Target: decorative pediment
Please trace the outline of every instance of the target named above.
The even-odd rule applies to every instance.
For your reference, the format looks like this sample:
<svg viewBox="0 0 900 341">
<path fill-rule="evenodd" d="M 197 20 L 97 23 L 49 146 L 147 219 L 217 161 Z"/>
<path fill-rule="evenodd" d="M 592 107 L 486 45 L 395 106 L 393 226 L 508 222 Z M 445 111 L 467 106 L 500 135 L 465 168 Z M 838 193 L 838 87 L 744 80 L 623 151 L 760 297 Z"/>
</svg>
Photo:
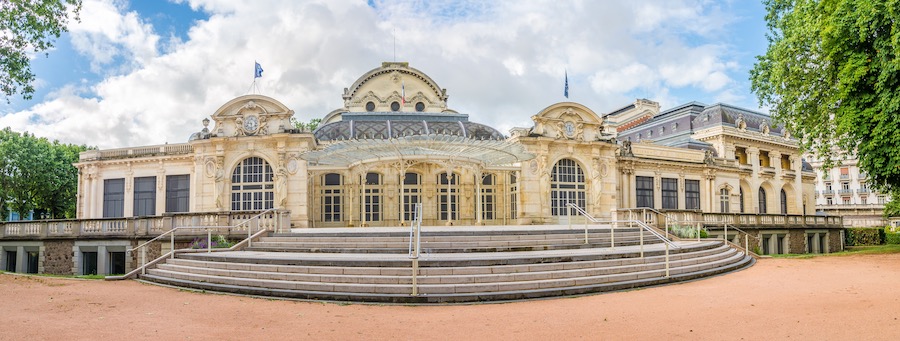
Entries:
<svg viewBox="0 0 900 341">
<path fill-rule="evenodd" d="M 240 136 L 263 135 L 281 132 L 292 127 L 289 121 L 294 112 L 276 100 L 266 96 L 258 95 L 247 95 L 233 99 L 218 109 L 211 117 L 215 124 L 211 134 L 220 137 Z"/>
<path fill-rule="evenodd" d="M 580 104 L 571 102 L 564 102 L 555 104 L 543 110 L 531 118 L 535 123 L 534 133 L 545 136 L 560 139 L 568 139 L 582 141 L 594 141 L 602 138 L 603 129 L 602 125 L 603 121 L 598 115 L 588 108 Z"/>
</svg>

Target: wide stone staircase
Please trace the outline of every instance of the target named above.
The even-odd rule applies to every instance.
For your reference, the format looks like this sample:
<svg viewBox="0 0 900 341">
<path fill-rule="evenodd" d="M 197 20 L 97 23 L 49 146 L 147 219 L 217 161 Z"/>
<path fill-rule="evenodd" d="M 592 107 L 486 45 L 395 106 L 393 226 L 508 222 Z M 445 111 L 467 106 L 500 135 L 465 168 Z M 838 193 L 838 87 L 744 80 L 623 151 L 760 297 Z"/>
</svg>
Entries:
<svg viewBox="0 0 900 341">
<path fill-rule="evenodd" d="M 241 251 L 182 253 L 139 276 L 143 280 L 193 289 L 264 296 L 323 300 L 398 303 L 440 303 L 517 300 L 543 297 L 564 296 L 635 288 L 695 279 L 742 269 L 753 264 L 754 259 L 721 240 L 664 242 L 647 231 L 636 228 L 616 228 L 613 233 L 609 226 L 592 226 L 588 230 L 585 244 L 585 229 L 562 226 L 475 226 L 471 227 L 422 227 L 417 270 L 414 276 L 409 229 L 398 228 L 305 229 L 292 233 L 267 235 Z"/>
</svg>

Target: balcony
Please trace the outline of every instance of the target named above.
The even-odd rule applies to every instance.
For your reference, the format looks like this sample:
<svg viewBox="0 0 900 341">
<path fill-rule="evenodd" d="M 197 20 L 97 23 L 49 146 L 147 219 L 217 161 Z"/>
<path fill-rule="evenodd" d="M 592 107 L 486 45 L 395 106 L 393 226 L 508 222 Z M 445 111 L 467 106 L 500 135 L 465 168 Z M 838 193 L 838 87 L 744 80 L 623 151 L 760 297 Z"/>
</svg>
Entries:
<svg viewBox="0 0 900 341">
<path fill-rule="evenodd" d="M 848 194 L 853 194 L 853 190 L 851 189 L 841 189 L 840 191 L 839 189 L 839 194 L 843 195 Z"/>
<path fill-rule="evenodd" d="M 840 177 L 841 180 L 846 180 L 850 179 L 850 178 L 849 174 L 841 174 Z"/>
<path fill-rule="evenodd" d="M 862 194 L 866 194 L 870 193 L 870 190 L 867 188 L 861 188 L 857 190 L 857 193 Z"/>
<path fill-rule="evenodd" d="M 154 237 L 170 230 L 174 227 L 195 226 L 234 226 L 256 215 L 262 211 L 233 211 L 231 212 L 200 212 L 148 217 L 81 219 L 18 221 L 0 223 L 0 240 L 23 240 L 102 238 L 128 239 Z M 258 218 L 260 226 L 275 231 L 279 231 L 285 228 L 289 228 L 290 216 L 290 211 L 279 211 L 275 213 L 269 213 Z M 242 236 L 246 237 L 248 224 L 239 227 L 230 229 L 219 233 L 231 236 Z M 196 234 L 205 234 L 205 231 L 197 230 Z M 276 226 L 280 220 L 282 226 Z"/>
<path fill-rule="evenodd" d="M 861 179 L 866 179 L 868 177 L 867 173 L 863 172 L 860 172 L 858 176 L 858 179 L 863 180 Z"/>
<path fill-rule="evenodd" d="M 820 191 L 821 194 L 825 196 L 830 196 L 834 195 L 834 190 L 826 189 L 828 190 L 824 190 Z"/>
</svg>

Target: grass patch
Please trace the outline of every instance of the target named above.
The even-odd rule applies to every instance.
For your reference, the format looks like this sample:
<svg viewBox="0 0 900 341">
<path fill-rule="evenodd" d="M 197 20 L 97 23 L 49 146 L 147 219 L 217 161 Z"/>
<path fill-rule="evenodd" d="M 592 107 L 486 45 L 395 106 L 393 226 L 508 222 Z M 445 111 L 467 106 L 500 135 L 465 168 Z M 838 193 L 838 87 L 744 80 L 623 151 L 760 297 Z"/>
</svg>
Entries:
<svg viewBox="0 0 900 341">
<path fill-rule="evenodd" d="M 845 251 L 827 254 L 792 254 L 770 255 L 774 258 L 805 259 L 820 257 L 843 256 L 874 254 L 887 254 L 900 253 L 900 244 L 888 244 L 884 245 L 864 246 L 847 246 Z"/>
<path fill-rule="evenodd" d="M 106 275 L 69 275 L 47 274 L 30 274 L 22 273 L 19 275 L 24 275 L 38 277 L 60 278 L 75 279 L 100 280 L 105 279 Z M 15 274 L 14 272 L 10 274 Z"/>
</svg>

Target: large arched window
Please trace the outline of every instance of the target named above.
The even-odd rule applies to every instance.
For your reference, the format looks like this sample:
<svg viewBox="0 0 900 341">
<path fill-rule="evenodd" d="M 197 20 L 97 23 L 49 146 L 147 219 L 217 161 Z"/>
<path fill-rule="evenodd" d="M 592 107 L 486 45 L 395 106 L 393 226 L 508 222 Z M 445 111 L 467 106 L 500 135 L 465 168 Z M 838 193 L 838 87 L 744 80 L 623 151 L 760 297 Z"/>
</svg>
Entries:
<svg viewBox="0 0 900 341">
<path fill-rule="evenodd" d="M 766 193 L 765 191 L 761 186 L 758 191 L 758 205 L 759 203 L 758 213 L 763 214 L 767 213 L 766 200 Z"/>
<path fill-rule="evenodd" d="M 269 164 L 261 158 L 257 157 L 251 157 L 244 160 L 234 169 L 231 180 L 232 185 L 231 196 L 231 209 L 235 211 L 244 210 L 263 210 L 273 208 L 274 198 L 274 194 L 273 171 Z"/>
<path fill-rule="evenodd" d="M 421 203 L 421 176 L 416 173 L 405 173 L 405 175 L 401 180 L 403 183 L 403 221 L 412 221 L 415 215 L 415 206 L 417 203 Z"/>
<path fill-rule="evenodd" d="M 584 174 L 581 167 L 573 160 L 569 159 L 562 159 L 555 164 L 552 170 L 550 183 L 551 189 L 551 214 L 555 216 L 570 215 L 575 215 L 576 213 L 567 209 L 567 203 L 573 203 L 585 210 L 586 206 L 585 181 Z"/>
<path fill-rule="evenodd" d="M 442 173 L 438 175 L 438 184 L 439 200 L 438 204 L 439 220 L 458 220 L 458 176 L 454 173 L 448 177 L 448 173 Z"/>
<path fill-rule="evenodd" d="M 740 209 L 740 213 L 745 213 L 745 200 L 744 193 L 742 188 L 739 188 L 739 199 Z"/>
<path fill-rule="evenodd" d="M 329 173 L 322 176 L 321 199 L 322 197 L 322 221 L 327 222 L 337 222 L 342 221 L 342 189 L 343 179 L 341 175 L 336 173 Z"/>
<path fill-rule="evenodd" d="M 366 174 L 364 179 L 365 183 L 365 192 L 361 201 L 360 201 L 363 207 L 360 211 L 362 213 L 360 218 L 365 222 L 374 221 L 381 221 L 382 203 L 382 194 L 383 190 L 382 185 L 382 178 L 381 174 L 371 172 Z"/>
<path fill-rule="evenodd" d="M 787 208 L 787 196 L 786 192 L 783 188 L 780 192 L 780 200 L 781 212 L 782 214 L 786 214 L 788 213 Z"/>
</svg>

